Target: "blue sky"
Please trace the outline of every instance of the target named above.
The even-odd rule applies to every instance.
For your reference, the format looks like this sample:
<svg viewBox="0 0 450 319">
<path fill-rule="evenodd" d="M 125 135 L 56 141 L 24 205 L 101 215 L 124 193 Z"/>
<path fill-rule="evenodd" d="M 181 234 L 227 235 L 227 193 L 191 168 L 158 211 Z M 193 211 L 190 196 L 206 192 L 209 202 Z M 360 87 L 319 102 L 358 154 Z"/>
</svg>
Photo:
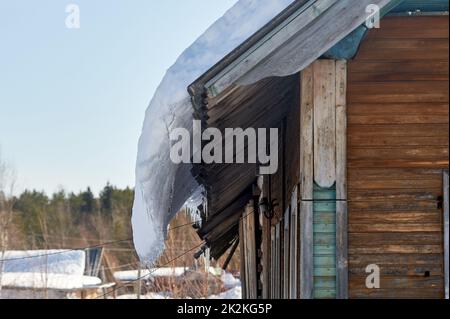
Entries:
<svg viewBox="0 0 450 319">
<path fill-rule="evenodd" d="M 134 185 L 134 170 L 138 140 L 144 118 L 144 113 L 155 90 L 166 70 L 173 64 L 180 53 L 186 48 L 211 24 L 236 2 L 236 0 L 69 0 L 0 0 L 0 148 L 2 156 L 17 170 L 19 191 L 25 188 L 43 190 L 50 193 L 62 187 L 69 191 L 78 191 L 89 186 L 97 192 L 108 182 L 121 187 Z M 66 6 L 72 3 L 80 7 L 80 29 L 69 29 L 65 28 Z"/>
</svg>

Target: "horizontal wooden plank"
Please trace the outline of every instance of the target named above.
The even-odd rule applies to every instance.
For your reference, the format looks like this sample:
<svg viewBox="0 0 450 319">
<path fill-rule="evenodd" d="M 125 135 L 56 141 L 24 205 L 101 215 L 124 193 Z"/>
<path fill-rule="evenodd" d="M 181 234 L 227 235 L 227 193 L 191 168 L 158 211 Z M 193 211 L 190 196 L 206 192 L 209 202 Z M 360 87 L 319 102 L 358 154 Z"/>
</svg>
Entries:
<svg viewBox="0 0 450 319">
<path fill-rule="evenodd" d="M 330 267 L 320 267 L 314 266 L 314 276 L 317 277 L 326 277 L 335 276 L 336 274 L 336 268 Z"/>
<path fill-rule="evenodd" d="M 443 289 L 439 288 L 419 289 L 389 289 L 391 288 L 383 289 L 374 289 L 370 290 L 365 288 L 352 288 L 349 292 L 350 299 L 438 299 L 443 298 Z"/>
<path fill-rule="evenodd" d="M 350 168 L 364 168 L 368 167 L 399 168 L 435 168 L 448 169 L 449 165 L 449 161 L 447 157 L 447 159 L 429 159 L 415 160 L 411 159 L 405 160 L 379 160 L 363 159 L 353 160 L 349 161 L 348 166 Z"/>
<path fill-rule="evenodd" d="M 405 49 L 414 50 L 418 49 L 439 50 L 449 50 L 449 44 L 448 39 L 430 38 L 397 38 L 393 39 L 385 38 L 375 38 L 368 41 L 363 41 L 362 45 L 360 49 L 363 53 L 361 53 L 363 59 L 369 52 L 367 51 L 375 51 L 380 50 L 393 52 L 398 49 Z"/>
<path fill-rule="evenodd" d="M 336 244 L 336 235 L 333 233 L 316 233 L 318 234 L 314 234 L 314 245 L 331 245 L 335 246 Z"/>
<path fill-rule="evenodd" d="M 349 246 L 354 247 L 369 247 L 381 245 L 389 245 L 393 244 L 402 245 L 412 245 L 416 244 L 431 245 L 442 245 L 442 235 L 439 233 L 350 233 L 349 236 Z"/>
<path fill-rule="evenodd" d="M 434 264 L 417 266 L 412 263 L 408 265 L 396 265 L 380 266 L 380 276 L 408 276 L 415 277 L 436 276 L 443 276 L 443 268 L 439 265 L 432 265 Z M 366 266 L 358 266 L 352 265 L 349 271 L 349 274 L 363 276 L 367 276 L 366 270 Z M 407 254 L 403 256 L 408 256 Z"/>
<path fill-rule="evenodd" d="M 424 180 L 412 179 L 409 180 L 405 179 L 396 179 L 396 175 L 391 175 L 391 179 L 378 180 L 349 178 L 348 182 L 349 188 L 354 189 L 367 189 L 365 190 L 374 189 L 420 189 L 439 188 L 442 184 L 440 180 L 436 179 L 422 179 Z"/>
<path fill-rule="evenodd" d="M 364 125 L 391 124 L 448 124 L 448 115 L 438 115 L 440 114 L 429 115 L 411 114 L 406 109 L 404 113 L 400 115 L 396 114 L 389 114 L 389 112 L 385 112 L 385 114 L 381 115 L 368 114 L 360 115 L 349 115 L 348 120 L 351 124 Z"/>
<path fill-rule="evenodd" d="M 314 291 L 314 299 L 324 300 L 329 299 L 336 299 L 336 293 L 335 289 L 319 289 L 316 291 Z"/>
<path fill-rule="evenodd" d="M 380 288 L 383 289 L 438 289 L 439 292 L 442 286 L 443 278 L 438 276 L 432 277 L 412 277 L 406 276 L 402 277 L 398 276 L 380 276 Z M 366 280 L 367 276 L 349 275 L 349 281 L 350 289 L 362 289 L 366 288 Z"/>
<path fill-rule="evenodd" d="M 336 297 L 336 289 L 334 288 L 327 289 L 319 288 L 314 290 L 314 298 L 317 299 L 335 299 Z"/>
<path fill-rule="evenodd" d="M 403 82 L 386 82 L 354 83 L 348 87 L 348 103 L 404 103 L 408 102 L 415 103 L 419 102 L 420 103 L 445 103 L 449 101 L 448 85 L 448 81 L 416 81 L 410 82 L 407 81 Z"/>
<path fill-rule="evenodd" d="M 444 61 L 448 60 L 448 53 L 449 47 L 448 38 L 378 38 L 374 38 L 369 41 L 363 41 L 358 54 L 358 60 L 379 60 L 397 61 L 412 60 L 416 61 L 425 60 L 433 60 Z"/>
<path fill-rule="evenodd" d="M 313 227 L 314 233 L 335 233 L 336 229 L 336 225 L 334 224 L 326 224 L 320 223 L 322 224 L 314 224 Z"/>
<path fill-rule="evenodd" d="M 373 137 L 381 138 L 384 137 L 408 137 L 411 139 L 418 137 L 431 137 L 448 136 L 449 132 L 449 125 L 445 124 L 431 124 L 391 125 L 351 125 L 350 122 L 348 129 L 348 134 L 350 138 L 356 136 L 368 138 Z M 351 140 L 350 141 L 350 146 L 353 146 Z"/>
<path fill-rule="evenodd" d="M 336 289 L 336 278 L 334 277 L 315 277 L 314 280 L 314 288 L 317 289 Z"/>
<path fill-rule="evenodd" d="M 349 145 L 350 147 L 354 146 L 365 147 L 385 147 L 408 146 L 449 146 L 449 140 L 448 136 L 441 134 L 441 136 L 431 137 L 399 136 L 358 136 L 352 135 L 348 137 Z"/>
<path fill-rule="evenodd" d="M 336 213 L 332 211 L 330 212 L 318 212 L 314 213 L 313 222 L 315 224 L 323 223 L 324 224 L 336 224 Z"/>
<path fill-rule="evenodd" d="M 438 224 L 442 222 L 442 214 L 437 210 L 433 211 L 421 212 L 412 212 L 408 211 L 398 212 L 369 212 L 364 210 L 362 211 L 349 211 L 349 222 L 353 224 L 381 223 L 425 223 Z"/>
<path fill-rule="evenodd" d="M 367 247 L 357 247 L 349 246 L 349 254 L 414 254 L 432 254 L 443 253 L 442 245 L 425 245 L 422 244 L 418 245 L 383 245 Z"/>
<path fill-rule="evenodd" d="M 332 255 L 336 253 L 336 246 L 334 245 L 314 245 L 314 249 L 313 249 L 315 257 L 316 256 L 327 256 Z"/>
<path fill-rule="evenodd" d="M 442 170 L 438 169 L 388 169 L 390 170 L 375 168 L 361 168 L 363 169 L 353 170 L 348 173 L 348 180 L 356 179 L 377 180 L 415 180 L 430 179 L 441 180 Z M 441 189 L 442 182 L 437 186 Z"/>
<path fill-rule="evenodd" d="M 425 38 L 429 39 L 436 38 L 444 39 L 449 37 L 448 17 L 444 16 L 436 17 L 438 16 L 431 16 L 427 17 L 416 17 L 388 18 L 384 18 L 381 22 L 381 27 L 378 29 L 372 29 L 367 36 L 367 41 L 377 38 L 392 38 L 396 39 L 398 38 L 421 39 Z"/>
<path fill-rule="evenodd" d="M 411 266 L 411 268 L 418 267 L 433 265 L 433 268 L 437 266 L 442 267 L 443 258 L 442 254 L 359 254 L 355 255 L 350 253 L 349 260 L 350 268 L 361 267 L 366 267 L 371 264 L 376 264 L 381 267 L 381 271 L 383 272 L 383 268 L 390 267 L 401 265 L 406 266 Z"/>
<path fill-rule="evenodd" d="M 313 207 L 313 211 L 316 212 L 335 212 L 336 210 L 336 202 L 334 201 L 328 202 L 330 201 L 320 201 L 318 202 L 314 202 Z"/>
<path fill-rule="evenodd" d="M 336 199 L 336 192 L 334 191 L 325 190 L 323 191 L 319 191 L 315 190 L 314 193 L 314 200 L 320 200 L 318 201 L 324 200 L 328 200 L 332 201 Z"/>
<path fill-rule="evenodd" d="M 415 160 L 420 161 L 418 160 L 430 159 L 428 160 L 448 159 L 449 152 L 448 148 L 444 147 L 416 147 L 378 148 L 367 148 L 353 147 L 348 150 L 348 156 L 349 160 L 360 159 L 381 159 L 385 161 L 391 159 L 395 160 L 402 159 L 409 159 L 413 161 Z"/>
<path fill-rule="evenodd" d="M 380 223 L 376 224 L 349 224 L 349 233 L 374 232 L 403 232 L 407 233 L 414 232 L 442 232 L 442 224 L 426 224 L 404 223 L 398 223 L 392 224 L 384 223 Z"/>
<path fill-rule="evenodd" d="M 334 255 L 330 255 L 328 256 L 314 256 L 313 261 L 313 262 L 316 267 L 314 268 L 327 268 L 332 267 L 333 269 L 336 264 L 336 258 Z"/>
<path fill-rule="evenodd" d="M 407 189 L 371 190 L 357 189 L 359 190 L 349 189 L 349 196 L 352 202 L 358 202 L 365 201 L 363 202 L 378 201 L 393 201 L 397 202 L 401 201 L 405 202 L 406 201 L 413 202 L 426 200 L 427 201 L 433 201 L 437 199 L 441 194 L 441 189 L 429 189 L 423 190 L 411 189 Z"/>
<path fill-rule="evenodd" d="M 428 212 L 429 211 L 438 210 L 438 203 L 436 198 L 435 200 L 407 201 L 360 201 L 351 201 L 349 204 L 349 213 L 364 211 L 384 211 L 388 212 L 401 211 L 407 211 L 407 210 L 419 212 L 424 211 Z"/>
<path fill-rule="evenodd" d="M 409 81 L 445 81 L 449 78 L 448 74 L 438 74 L 428 73 L 424 74 L 420 73 L 412 73 L 410 74 L 391 71 L 393 72 L 387 73 L 356 73 L 352 74 L 349 80 L 349 84 L 350 83 L 360 82 L 358 83 L 367 82 L 386 82 Z"/>
<path fill-rule="evenodd" d="M 405 115 L 405 111 L 413 115 L 426 115 L 430 116 L 435 115 L 444 116 L 449 114 L 449 105 L 446 103 L 394 103 L 390 104 L 374 103 L 370 103 L 364 104 L 360 103 L 348 104 L 348 115 Z"/>
<path fill-rule="evenodd" d="M 356 59 L 348 62 L 348 66 L 349 82 L 355 82 L 355 76 L 364 74 L 371 75 L 377 75 L 381 76 L 384 75 L 387 77 L 392 74 L 405 75 L 405 77 L 417 75 L 442 75 L 449 76 L 449 65 L 448 61 L 402 61 L 401 63 L 389 61 L 367 61 Z M 389 80 L 388 78 L 382 78 L 381 82 Z M 443 79 L 448 81 L 448 77 Z"/>
<path fill-rule="evenodd" d="M 405 48 L 387 49 L 381 47 L 376 49 L 370 49 L 364 48 L 360 50 L 359 59 L 363 61 L 366 60 L 392 61 L 396 61 L 400 62 L 406 60 L 432 60 L 445 61 L 448 56 L 448 48 L 444 49 L 438 48 L 421 48 L 409 49 Z M 444 40 L 448 42 L 448 39 Z"/>
</svg>

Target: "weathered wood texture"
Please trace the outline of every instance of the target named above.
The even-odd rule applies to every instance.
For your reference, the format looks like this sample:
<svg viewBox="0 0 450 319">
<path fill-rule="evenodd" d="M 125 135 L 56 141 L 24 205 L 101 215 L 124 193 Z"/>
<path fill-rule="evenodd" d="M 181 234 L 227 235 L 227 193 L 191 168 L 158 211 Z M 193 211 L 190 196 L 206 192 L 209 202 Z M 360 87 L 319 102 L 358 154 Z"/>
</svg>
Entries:
<svg viewBox="0 0 450 319">
<path fill-rule="evenodd" d="M 313 278 L 313 206 L 311 201 L 313 198 L 313 181 L 314 177 L 313 166 L 314 160 L 313 145 L 314 127 L 313 123 L 314 111 L 314 72 L 311 66 L 301 72 L 301 87 L 300 110 L 300 195 L 300 234 L 301 238 L 300 243 L 300 299 L 312 299 L 314 295 Z"/>
<path fill-rule="evenodd" d="M 314 94 L 314 117 L 313 121 L 314 125 L 314 148 L 314 180 L 320 187 L 329 188 L 335 184 L 336 180 L 336 80 L 336 64 L 334 60 L 318 60 L 313 64 Z"/>
<path fill-rule="evenodd" d="M 336 280 L 337 284 L 336 297 L 339 299 L 348 299 L 348 216 L 347 193 L 347 61 L 336 61 L 336 130 L 336 225 Z"/>
<path fill-rule="evenodd" d="M 292 195 L 290 210 L 290 254 L 289 258 L 290 262 L 289 273 L 289 285 L 290 289 L 289 298 L 292 299 L 298 299 L 298 264 L 299 260 L 298 237 L 299 237 L 298 230 L 298 192 L 296 187 Z"/>
<path fill-rule="evenodd" d="M 271 257 L 271 236 L 269 236 L 270 232 L 270 220 L 262 216 L 261 218 L 262 230 L 263 237 L 262 238 L 262 261 L 263 265 L 262 274 L 262 295 L 263 299 L 269 299 L 271 296 L 271 289 L 272 281 L 270 276 L 271 274 L 270 262 L 271 260 L 270 255 Z"/>
<path fill-rule="evenodd" d="M 348 74 L 348 153 L 349 245 L 349 293 L 351 298 L 444 298 L 444 260 L 442 208 L 437 201 L 442 195 L 442 169 L 448 169 L 448 134 L 449 130 L 448 121 L 448 16 L 442 17 L 389 17 L 381 21 L 381 29 L 370 31 L 354 61 L 349 62 Z M 372 263 L 381 267 L 381 289 L 368 290 L 365 286 L 365 268 Z"/>
<path fill-rule="evenodd" d="M 291 223 L 290 214 L 290 208 L 286 209 L 284 221 L 283 247 L 283 299 L 289 299 L 290 289 L 290 257 L 289 259 L 290 251 L 290 221 Z"/>
<path fill-rule="evenodd" d="M 449 225 L 450 221 L 449 202 L 449 172 L 447 169 L 444 173 L 443 178 L 444 195 L 443 198 L 444 220 L 444 266 L 445 288 L 445 299 L 449 299 L 450 290 L 449 283 L 450 262 L 449 257 L 449 250 L 450 232 Z"/>
<path fill-rule="evenodd" d="M 302 72 L 301 78 L 300 151 L 300 198 L 301 202 L 300 215 L 301 251 L 300 272 L 301 298 L 339 298 L 343 299 L 348 297 L 347 227 L 347 180 L 346 161 L 347 153 L 346 149 L 347 119 L 346 105 L 347 79 L 347 65 L 346 61 L 324 60 L 318 60 Z M 323 240 L 324 235 L 331 240 L 327 242 Z M 315 242 L 318 236 L 322 243 Z M 314 184 L 318 184 L 313 194 Z"/>
<path fill-rule="evenodd" d="M 252 200 L 246 207 L 243 213 L 241 221 L 242 225 L 242 231 L 241 238 L 244 242 L 243 246 L 245 253 L 244 252 L 245 276 L 245 295 L 247 299 L 257 299 L 257 285 L 258 281 L 257 274 L 257 267 L 256 236 L 256 229 L 255 231 L 256 223 L 254 209 L 254 204 Z"/>
<path fill-rule="evenodd" d="M 337 287 L 336 266 L 337 264 L 336 255 L 336 190 L 334 187 L 330 188 L 321 188 L 315 184 L 314 191 L 313 218 L 313 234 L 314 242 L 313 246 L 314 284 L 314 298 L 319 299 L 332 299 L 337 297 Z"/>
<path fill-rule="evenodd" d="M 246 258 L 245 250 L 246 250 L 245 242 L 244 223 L 242 219 L 239 222 L 239 234 L 240 256 L 240 275 L 242 291 L 242 299 L 247 299 L 247 288 L 246 269 L 246 263 L 244 262 Z"/>
</svg>

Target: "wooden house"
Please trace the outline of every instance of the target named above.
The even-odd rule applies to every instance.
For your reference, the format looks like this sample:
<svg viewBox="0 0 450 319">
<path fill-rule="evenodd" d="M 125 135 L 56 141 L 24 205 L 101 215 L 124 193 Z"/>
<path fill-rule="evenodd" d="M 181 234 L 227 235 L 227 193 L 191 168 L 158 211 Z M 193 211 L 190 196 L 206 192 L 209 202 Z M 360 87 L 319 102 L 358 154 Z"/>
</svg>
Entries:
<svg viewBox="0 0 450 319">
<path fill-rule="evenodd" d="M 197 234 L 206 241 L 211 258 L 219 258 L 233 246 L 240 245 L 243 292 L 245 298 L 449 298 L 448 148 L 449 144 L 448 38 L 449 34 L 448 1 L 330 0 L 296 1 L 192 84 L 189 88 L 196 118 L 206 127 L 275 128 L 279 129 L 279 169 L 275 174 L 260 176 L 256 164 L 195 164 L 192 173 L 206 190 L 206 204 L 203 209 L 203 223 Z M 373 5 L 379 6 L 381 20 L 379 29 L 369 14 Z"/>
</svg>

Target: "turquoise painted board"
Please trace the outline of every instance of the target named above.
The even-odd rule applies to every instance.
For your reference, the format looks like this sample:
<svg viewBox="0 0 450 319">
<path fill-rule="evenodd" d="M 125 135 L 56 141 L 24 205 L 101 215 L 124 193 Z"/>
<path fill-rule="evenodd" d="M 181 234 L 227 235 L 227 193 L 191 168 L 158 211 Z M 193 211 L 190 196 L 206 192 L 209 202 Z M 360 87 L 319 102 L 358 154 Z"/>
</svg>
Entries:
<svg viewBox="0 0 450 319">
<path fill-rule="evenodd" d="M 335 250 L 335 245 L 315 245 L 314 248 L 314 255 L 317 256 L 326 256 L 334 254 Z"/>
<path fill-rule="evenodd" d="M 314 202 L 313 208 L 314 212 L 336 212 L 336 203 L 331 201 L 326 201 L 325 200 L 318 202 Z M 335 193 L 334 191 L 334 196 L 336 196 Z"/>
<path fill-rule="evenodd" d="M 330 267 L 323 267 L 321 268 L 315 267 L 314 272 L 314 286 L 321 278 L 326 277 L 331 277 L 335 279 L 336 273 L 336 268 Z"/>
<path fill-rule="evenodd" d="M 315 184 L 314 189 L 313 218 L 313 233 L 314 239 L 313 243 L 314 289 L 314 297 L 320 299 L 331 299 L 336 298 L 336 208 L 336 188 L 334 187 L 327 189 L 321 188 Z"/>
<path fill-rule="evenodd" d="M 315 289 L 314 294 L 314 298 L 317 299 L 335 299 L 336 297 L 336 288 L 328 289 L 321 289 L 317 288 L 319 289 Z"/>
<path fill-rule="evenodd" d="M 336 289 L 336 281 L 334 277 L 322 277 L 316 281 L 316 288 L 319 289 Z"/>
<path fill-rule="evenodd" d="M 319 233 L 315 235 L 314 240 L 314 245 L 336 245 L 336 236 L 333 234 L 323 233 Z"/>
</svg>

